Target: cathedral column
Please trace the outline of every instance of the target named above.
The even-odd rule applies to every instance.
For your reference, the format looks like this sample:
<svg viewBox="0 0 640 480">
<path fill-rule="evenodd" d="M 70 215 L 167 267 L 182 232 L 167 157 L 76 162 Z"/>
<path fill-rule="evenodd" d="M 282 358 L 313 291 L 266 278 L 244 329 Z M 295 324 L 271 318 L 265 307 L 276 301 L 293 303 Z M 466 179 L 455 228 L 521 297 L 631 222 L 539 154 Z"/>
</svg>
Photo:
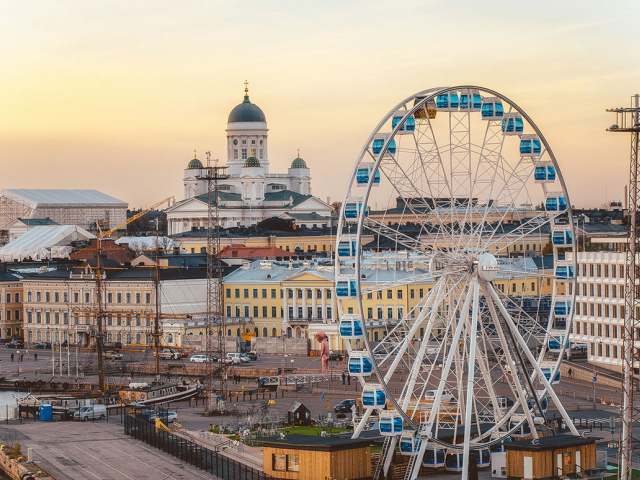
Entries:
<svg viewBox="0 0 640 480">
<path fill-rule="evenodd" d="M 292 295 L 293 303 L 292 301 L 293 313 L 293 317 L 294 319 L 297 318 L 297 290 L 296 288 L 292 288 Z"/>
<path fill-rule="evenodd" d="M 283 321 L 284 323 L 288 323 L 289 319 L 288 300 L 288 290 L 287 288 L 283 288 Z"/>
<path fill-rule="evenodd" d="M 314 287 L 312 290 L 312 318 L 315 318 L 317 315 L 317 308 L 316 295 L 317 289 Z"/>
</svg>

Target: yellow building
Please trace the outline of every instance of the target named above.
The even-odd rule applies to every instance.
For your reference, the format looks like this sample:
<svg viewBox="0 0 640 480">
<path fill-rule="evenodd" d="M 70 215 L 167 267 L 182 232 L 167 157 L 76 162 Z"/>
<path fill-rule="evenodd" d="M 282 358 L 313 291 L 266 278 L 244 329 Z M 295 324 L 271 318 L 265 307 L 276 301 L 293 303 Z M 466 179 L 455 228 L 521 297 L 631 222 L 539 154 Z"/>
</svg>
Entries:
<svg viewBox="0 0 640 480">
<path fill-rule="evenodd" d="M 22 306 L 23 294 L 22 277 L 8 272 L 3 264 L 4 271 L 0 271 L 0 339 L 10 340 L 14 336 L 22 337 L 23 333 L 22 328 Z"/>
<path fill-rule="evenodd" d="M 248 332 L 258 337 L 284 337 L 309 338 L 313 349 L 318 348 L 313 339 L 316 331 L 322 330 L 329 336 L 331 350 L 344 350 L 338 334 L 338 310 L 335 292 L 335 273 L 333 265 L 323 265 L 316 262 L 290 262 L 256 261 L 237 270 L 225 277 L 223 284 L 224 307 L 227 335 L 238 336 Z M 383 269 L 362 268 L 363 310 L 367 323 L 369 339 L 373 341 L 382 340 L 389 329 L 406 316 L 416 317 L 419 311 L 416 307 L 435 284 L 423 269 L 390 268 Z M 506 276 L 494 280 L 498 289 L 511 295 L 538 295 L 539 285 L 538 278 L 532 277 L 512 280 Z M 517 259 L 510 262 L 511 268 L 518 272 L 526 271 L 537 272 L 535 263 L 529 259 Z M 357 313 L 357 300 L 342 300 L 343 313 Z M 424 328 L 416 332 L 416 339 L 424 334 Z M 424 280 L 415 283 L 416 273 Z M 200 331 L 192 330 L 196 336 Z M 396 286 L 384 288 L 387 284 Z"/>
</svg>

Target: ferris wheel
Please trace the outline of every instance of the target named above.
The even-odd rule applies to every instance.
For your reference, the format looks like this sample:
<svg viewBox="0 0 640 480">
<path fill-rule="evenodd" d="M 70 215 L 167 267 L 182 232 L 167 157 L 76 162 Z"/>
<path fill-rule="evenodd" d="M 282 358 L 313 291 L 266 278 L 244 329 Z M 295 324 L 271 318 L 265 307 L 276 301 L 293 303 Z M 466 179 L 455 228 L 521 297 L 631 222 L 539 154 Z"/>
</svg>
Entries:
<svg viewBox="0 0 640 480">
<path fill-rule="evenodd" d="M 342 204 L 337 240 L 335 271 L 341 336 L 349 353 L 349 372 L 360 379 L 364 412 L 353 433 L 356 438 L 375 419 L 385 442 L 374 478 L 388 469 L 395 450 L 409 456 L 406 479 L 415 479 L 421 466 L 460 471 L 465 479 L 471 462 L 489 467 L 490 452 L 501 449 L 506 441 L 554 433 L 546 419 L 547 406 L 554 405 L 573 435 L 578 433 L 551 387 L 561 379 L 559 367 L 568 342 L 575 296 L 576 244 L 568 193 L 556 159 L 541 132 L 526 113 L 504 95 L 475 85 L 428 89 L 404 99 L 383 118 L 366 141 L 355 164 Z"/>
</svg>

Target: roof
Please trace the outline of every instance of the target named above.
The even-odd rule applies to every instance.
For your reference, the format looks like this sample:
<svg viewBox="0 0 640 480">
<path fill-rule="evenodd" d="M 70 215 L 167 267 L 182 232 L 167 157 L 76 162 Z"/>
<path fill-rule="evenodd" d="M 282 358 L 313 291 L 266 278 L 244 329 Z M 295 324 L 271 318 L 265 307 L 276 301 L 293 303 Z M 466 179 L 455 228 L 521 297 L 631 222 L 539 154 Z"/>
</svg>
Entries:
<svg viewBox="0 0 640 480">
<path fill-rule="evenodd" d="M 59 224 L 53 220 L 49 218 L 42 218 L 26 219 L 18 217 L 16 220 L 22 223 L 27 226 L 38 226 L 55 225 Z"/>
<path fill-rule="evenodd" d="M 309 409 L 300 402 L 298 401 L 294 403 L 288 410 L 289 413 L 295 413 L 299 408 L 303 408 L 305 410 L 309 411 Z"/>
<path fill-rule="evenodd" d="M 68 225 L 54 225 L 52 226 L 38 226 L 33 228 L 0 249 L 0 259 L 5 261 L 10 260 L 21 260 L 25 258 L 40 259 L 56 256 L 55 248 L 60 247 L 65 250 L 58 253 L 65 257 L 69 255 L 72 249 L 69 245 L 72 241 L 91 239 L 96 237 L 94 235 L 78 226 Z"/>
<path fill-rule="evenodd" d="M 266 117 L 263 111 L 256 105 L 250 102 L 248 94 L 245 95 L 242 103 L 233 108 L 228 117 L 228 123 L 251 122 L 266 122 Z"/>
<path fill-rule="evenodd" d="M 569 435 L 557 435 L 555 436 L 551 436 L 538 438 L 536 443 L 531 439 L 523 440 L 512 442 L 507 442 L 503 444 L 506 450 L 534 450 L 538 451 L 555 449 L 559 448 L 572 447 L 584 445 L 595 444 L 596 438 L 590 437 L 580 437 Z"/>
<path fill-rule="evenodd" d="M 220 258 L 266 258 L 289 257 L 293 254 L 278 247 L 248 247 L 244 245 L 231 245 L 223 248 L 217 255 Z M 297 256 L 294 252 L 293 256 Z"/>
<path fill-rule="evenodd" d="M 259 160 L 255 157 L 253 153 L 252 154 L 252 155 L 245 160 L 244 167 L 246 168 L 261 167 Z"/>
<path fill-rule="evenodd" d="M 201 169 L 203 168 L 203 164 L 202 163 L 199 159 L 195 158 L 191 160 L 188 165 L 188 169 Z"/>
<path fill-rule="evenodd" d="M 298 157 L 293 160 L 293 161 L 290 168 L 301 168 L 305 169 L 308 168 L 306 163 L 305 160 L 299 157 Z"/>
<path fill-rule="evenodd" d="M 330 217 L 320 215 L 315 212 L 308 213 L 286 212 L 282 216 L 286 215 L 295 220 L 302 221 L 314 221 L 312 220 L 326 221 L 330 220 Z"/>
<path fill-rule="evenodd" d="M 369 447 L 371 441 L 367 439 L 357 439 L 334 437 L 328 437 L 294 434 L 288 434 L 284 438 L 278 437 L 269 437 L 256 440 L 264 442 L 264 446 L 269 447 L 303 450 L 335 451 Z"/>
<path fill-rule="evenodd" d="M 109 204 L 127 207 L 128 203 L 115 198 L 96 190 L 74 189 L 5 189 L 0 192 L 0 196 L 5 196 L 26 204 L 33 209 L 39 204 L 80 204 L 84 205 L 89 204 Z"/>
<path fill-rule="evenodd" d="M 266 193 L 264 202 L 275 201 L 289 201 L 291 206 L 296 206 L 313 197 L 310 195 L 305 195 L 289 190 L 281 190 L 279 191 Z"/>
</svg>

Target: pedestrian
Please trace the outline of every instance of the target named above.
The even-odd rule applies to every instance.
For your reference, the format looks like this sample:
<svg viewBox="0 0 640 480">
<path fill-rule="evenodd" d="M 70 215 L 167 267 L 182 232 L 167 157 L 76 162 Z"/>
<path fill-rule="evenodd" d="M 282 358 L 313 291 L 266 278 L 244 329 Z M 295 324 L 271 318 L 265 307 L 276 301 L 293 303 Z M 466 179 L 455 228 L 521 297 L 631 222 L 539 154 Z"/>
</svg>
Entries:
<svg viewBox="0 0 640 480">
<path fill-rule="evenodd" d="M 346 383 L 346 374 L 343 370 L 341 377 L 342 377 L 342 384 L 345 385 Z"/>
<path fill-rule="evenodd" d="M 23 359 L 23 355 L 25 354 L 21 353 L 20 356 L 20 360 L 22 363 Z"/>
<path fill-rule="evenodd" d="M 16 356 L 18 357 L 18 361 L 20 361 L 20 351 L 18 351 L 20 350 L 16 351 Z"/>
<path fill-rule="evenodd" d="M 38 354 L 36 353 L 34 353 L 34 361 L 37 361 L 38 357 Z"/>
<path fill-rule="evenodd" d="M 351 375 L 347 375 L 348 385 L 351 385 Z"/>
<path fill-rule="evenodd" d="M 572 378 L 572 372 L 573 374 L 572 368 L 569 368 L 568 370 L 568 374 L 569 378 Z"/>
<path fill-rule="evenodd" d="M 11 358 L 12 363 L 14 360 L 14 353 L 12 352 L 10 356 Z"/>
</svg>

